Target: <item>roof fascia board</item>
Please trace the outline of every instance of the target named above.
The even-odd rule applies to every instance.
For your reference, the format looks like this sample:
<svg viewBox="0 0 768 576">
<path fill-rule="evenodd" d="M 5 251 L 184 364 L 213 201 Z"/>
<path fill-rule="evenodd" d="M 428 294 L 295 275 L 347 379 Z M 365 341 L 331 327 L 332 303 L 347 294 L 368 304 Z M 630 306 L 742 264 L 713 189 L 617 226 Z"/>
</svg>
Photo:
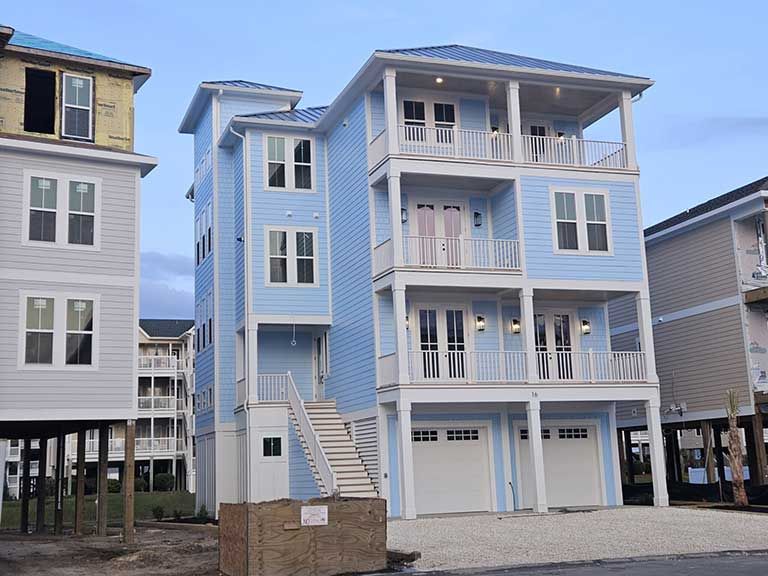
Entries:
<svg viewBox="0 0 768 576">
<path fill-rule="evenodd" d="M 0 148 L 6 148 L 37 153 L 44 153 L 59 156 L 70 157 L 74 156 L 89 160 L 113 162 L 139 167 L 143 178 L 157 165 L 158 160 L 154 157 L 130 153 L 68 146 L 56 143 L 36 142 L 25 140 L 5 138 L 0 138 Z"/>
<path fill-rule="evenodd" d="M 250 94 L 258 94 L 271 95 L 280 98 L 296 98 L 301 99 L 303 96 L 303 92 L 296 90 L 279 90 L 259 88 L 252 87 L 232 86 L 222 84 L 208 83 L 204 82 L 200 84 L 200 88 L 214 90 L 222 90 L 226 92 L 240 92 Z"/>
<path fill-rule="evenodd" d="M 282 128 L 292 130 L 299 130 L 313 132 L 317 130 L 317 123 L 309 123 L 263 119 L 258 119 L 239 116 L 233 116 L 224 129 L 217 143 L 218 147 L 230 147 L 235 140 L 230 131 L 237 126 L 247 128 L 256 128 L 260 127 L 269 128 Z"/>
<path fill-rule="evenodd" d="M 728 204 L 685 221 L 679 223 L 649 236 L 645 237 L 646 244 L 653 242 L 663 237 L 671 234 L 680 232 L 689 227 L 697 226 L 707 220 L 724 214 L 737 208 L 761 198 L 768 198 L 768 191 L 762 190 Z"/>
<path fill-rule="evenodd" d="M 146 67 L 86 57 L 73 55 L 59 52 L 44 50 L 8 44 L 3 49 L 9 52 L 14 52 L 33 55 L 46 58 L 52 58 L 80 63 L 95 66 L 128 72 L 138 75 L 151 76 L 151 69 Z"/>
</svg>

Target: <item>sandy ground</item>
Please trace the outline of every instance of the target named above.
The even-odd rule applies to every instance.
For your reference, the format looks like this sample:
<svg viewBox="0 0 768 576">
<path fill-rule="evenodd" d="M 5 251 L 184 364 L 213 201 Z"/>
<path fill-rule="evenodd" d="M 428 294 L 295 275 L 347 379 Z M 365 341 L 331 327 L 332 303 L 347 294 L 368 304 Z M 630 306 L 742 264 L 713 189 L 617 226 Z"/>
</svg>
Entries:
<svg viewBox="0 0 768 576">
<path fill-rule="evenodd" d="M 9 531 L 0 531 L 0 575 L 29 576 L 35 575 L 66 576 L 151 576 L 179 575 L 192 576 L 217 576 L 218 552 L 216 531 L 152 529 L 138 527 L 136 545 L 123 546 L 117 533 L 113 536 L 99 538 L 91 536 L 77 538 L 29 535 L 25 536 Z"/>
<path fill-rule="evenodd" d="M 768 514 L 753 514 L 740 512 L 679 508 L 624 507 L 587 512 L 561 513 L 542 515 L 469 515 L 423 518 L 412 521 L 391 521 L 388 526 L 388 547 L 402 550 L 419 550 L 423 556 L 415 565 L 415 569 L 432 570 L 581 561 L 649 556 L 706 553 L 733 550 L 768 550 Z"/>
</svg>

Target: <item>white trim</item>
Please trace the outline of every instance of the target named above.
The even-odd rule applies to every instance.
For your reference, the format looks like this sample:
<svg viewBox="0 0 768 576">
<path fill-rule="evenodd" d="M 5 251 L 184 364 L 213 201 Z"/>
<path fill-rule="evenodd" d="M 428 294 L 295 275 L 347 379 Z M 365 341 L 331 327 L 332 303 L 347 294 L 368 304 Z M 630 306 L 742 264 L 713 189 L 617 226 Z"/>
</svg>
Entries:
<svg viewBox="0 0 768 576">
<path fill-rule="evenodd" d="M 52 172 L 44 170 L 23 169 L 23 195 L 22 230 L 21 245 L 26 246 L 33 246 L 37 248 L 48 248 L 97 252 L 101 250 L 102 192 L 102 177 L 84 177 L 58 172 Z M 56 207 L 56 242 L 29 240 L 29 218 L 31 207 L 31 181 L 33 177 L 56 181 L 57 190 Z M 94 184 L 94 236 L 92 245 L 78 244 L 69 243 L 68 238 L 69 225 L 68 216 L 70 212 L 69 203 L 69 186 L 71 182 Z"/>
<path fill-rule="evenodd" d="M 101 325 L 100 320 L 100 295 L 92 293 L 60 292 L 43 289 L 38 290 L 28 289 L 20 289 L 18 293 L 19 317 L 18 326 L 17 369 L 25 371 L 58 371 L 62 372 L 97 371 L 99 367 L 99 349 Z M 34 297 L 54 299 L 53 350 L 52 364 L 29 364 L 25 363 L 26 335 L 26 299 Z M 71 365 L 66 363 L 67 307 L 67 300 L 92 300 L 93 307 L 91 364 L 85 365 Z"/>
<path fill-rule="evenodd" d="M 277 133 L 266 132 L 262 134 L 263 158 L 263 188 L 265 192 L 282 192 L 311 194 L 319 192 L 316 179 L 317 151 L 316 141 L 314 137 L 307 134 Z M 311 170 L 311 188 L 297 188 L 295 184 L 295 160 L 293 155 L 295 140 L 306 140 L 310 142 Z M 285 168 L 285 187 L 273 187 L 269 185 L 269 168 L 268 145 L 269 138 L 278 138 L 284 140 L 284 159 L 283 164 Z"/>
<path fill-rule="evenodd" d="M 315 288 L 320 287 L 319 275 L 318 228 L 314 227 L 296 227 L 264 224 L 264 286 L 270 287 Z M 286 262 L 287 282 L 271 282 L 270 277 L 270 261 L 272 257 L 270 253 L 270 235 L 273 231 L 286 233 Z M 309 259 L 305 257 L 297 257 L 296 238 L 296 233 L 311 233 L 313 242 L 313 283 L 299 283 L 297 279 L 297 271 L 296 267 L 299 259 Z"/>
<path fill-rule="evenodd" d="M 554 254 L 565 255 L 613 256 L 613 247 L 610 202 L 610 191 L 604 188 L 574 187 L 565 187 L 557 185 L 549 187 L 549 194 L 553 250 Z M 558 242 L 556 209 L 555 196 L 559 193 L 573 194 L 575 202 L 578 250 L 560 249 Z M 588 246 L 588 229 L 587 224 L 585 198 L 587 194 L 603 196 L 606 216 L 607 251 L 590 250 Z"/>
<path fill-rule="evenodd" d="M 264 314 L 265 315 L 250 314 L 248 319 L 251 326 L 258 324 L 288 324 L 321 325 L 326 326 L 332 324 L 332 317 L 329 315 L 316 315 Z"/>
<path fill-rule="evenodd" d="M 81 141 L 94 141 L 93 135 L 94 111 L 94 86 L 95 78 L 92 76 L 81 75 L 64 72 L 62 75 L 60 99 L 61 97 L 61 137 Z M 68 78 L 89 80 L 89 106 L 85 107 L 80 105 L 66 104 L 66 90 Z M 88 136 L 86 137 L 69 134 L 65 133 L 66 119 L 66 110 L 68 107 L 80 110 L 88 110 L 89 115 L 88 120 Z"/>
</svg>

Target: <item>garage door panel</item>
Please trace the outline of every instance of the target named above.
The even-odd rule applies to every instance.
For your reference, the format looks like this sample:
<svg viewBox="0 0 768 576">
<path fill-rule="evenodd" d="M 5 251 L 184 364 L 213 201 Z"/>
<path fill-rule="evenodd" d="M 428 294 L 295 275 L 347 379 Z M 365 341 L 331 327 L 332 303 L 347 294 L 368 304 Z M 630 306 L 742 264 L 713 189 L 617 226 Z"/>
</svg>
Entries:
<svg viewBox="0 0 768 576">
<path fill-rule="evenodd" d="M 414 475 L 417 514 L 480 511 L 490 510 L 490 484 L 488 438 L 486 429 L 475 427 L 449 428 L 420 428 L 413 429 L 413 439 Z"/>
</svg>

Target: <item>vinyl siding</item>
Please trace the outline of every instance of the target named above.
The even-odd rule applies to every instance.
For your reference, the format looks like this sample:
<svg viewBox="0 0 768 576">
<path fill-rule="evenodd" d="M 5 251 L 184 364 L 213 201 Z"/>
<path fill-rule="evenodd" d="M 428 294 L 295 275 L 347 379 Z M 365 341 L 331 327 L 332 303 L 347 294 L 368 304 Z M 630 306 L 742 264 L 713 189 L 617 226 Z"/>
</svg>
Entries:
<svg viewBox="0 0 768 576">
<path fill-rule="evenodd" d="M 534 279 L 586 280 L 642 280 L 643 274 L 636 195 L 633 182 L 591 181 L 533 177 L 521 177 L 522 206 L 524 223 L 527 277 Z M 612 232 L 613 255 L 575 255 L 554 253 L 552 224 L 553 216 L 550 199 L 550 186 L 577 189 L 597 188 L 608 191 Z"/>
<path fill-rule="evenodd" d="M 296 331 L 296 346 L 291 345 L 293 333 L 291 328 L 270 329 L 260 330 L 258 334 L 258 372 L 262 374 L 283 374 L 290 371 L 302 398 L 311 401 L 313 397 L 313 369 L 312 350 L 313 340 L 312 333 L 308 331 Z"/>
<path fill-rule="evenodd" d="M 610 325 L 612 329 L 637 323 L 637 312 L 636 297 L 633 293 L 610 300 L 608 303 L 609 319 Z"/>
<path fill-rule="evenodd" d="M 471 237 L 475 239 L 485 239 L 489 238 L 488 201 L 486 198 L 471 197 L 469 200 L 469 219 L 471 230 Z M 473 215 L 479 212 L 481 220 L 481 225 L 476 227 Z"/>
<path fill-rule="evenodd" d="M 224 130 L 231 119 L 234 115 L 250 114 L 280 110 L 287 110 L 290 102 L 286 99 L 265 97 L 264 95 L 254 97 L 253 95 L 237 95 L 225 92 L 220 98 L 220 133 Z"/>
<path fill-rule="evenodd" d="M 298 437 L 292 424 L 289 422 L 288 426 L 289 458 L 289 497 L 293 499 L 304 500 L 321 496 L 319 490 L 316 484 L 305 455 L 299 442 Z"/>
<path fill-rule="evenodd" d="M 391 237 L 391 229 L 389 211 L 388 190 L 374 190 L 374 197 L 375 220 L 376 236 L 376 244 L 378 245 Z"/>
<path fill-rule="evenodd" d="M 490 200 L 490 206 L 492 215 L 493 233 L 493 237 L 497 239 L 517 239 L 518 233 L 516 199 L 514 185 L 509 185 L 508 187 L 492 196 Z"/>
<path fill-rule="evenodd" d="M 245 242 L 238 242 L 237 238 L 245 238 L 244 207 L 244 200 L 243 147 L 242 140 L 238 139 L 233 148 L 232 159 L 233 180 L 234 226 L 233 234 L 235 239 L 234 250 L 234 268 L 235 282 L 234 287 L 235 297 L 234 308 L 235 327 L 244 324 L 245 312 Z"/>
<path fill-rule="evenodd" d="M 723 218 L 714 222 L 664 240 L 648 244 L 646 248 L 652 313 L 655 317 L 738 294 L 737 270 L 729 218 Z"/>
<path fill-rule="evenodd" d="M 488 121 L 489 117 L 486 108 L 486 102 L 482 100 L 461 98 L 459 102 L 459 114 L 460 128 L 466 130 L 486 131 L 488 128 Z"/>
<path fill-rule="evenodd" d="M 236 399 L 235 366 L 235 270 L 234 251 L 235 247 L 234 220 L 232 216 L 234 209 L 232 157 L 232 150 L 219 148 L 217 152 L 218 166 L 218 204 L 215 227 L 213 231 L 215 252 L 219 265 L 218 297 L 213 319 L 218 329 L 215 333 L 215 344 L 219 350 L 217 373 L 219 422 L 233 422 Z"/>
<path fill-rule="evenodd" d="M 575 320 L 577 324 L 575 327 L 576 333 L 580 335 L 580 344 L 582 351 L 605 351 L 609 350 L 609 335 L 605 309 L 601 306 L 591 306 L 587 307 L 580 307 L 577 312 L 578 316 Z M 591 329 L 590 334 L 581 334 L 581 320 L 589 320 Z"/>
<path fill-rule="evenodd" d="M 475 351 L 499 351 L 499 326 L 497 305 L 497 301 L 473 301 L 470 317 L 465 320 L 465 332 L 474 331 Z M 485 330 L 481 332 L 476 330 L 476 316 L 485 316 Z"/>
<path fill-rule="evenodd" d="M 380 355 L 383 356 L 395 353 L 396 349 L 395 345 L 394 324 L 393 296 L 391 291 L 377 294 L 379 310 L 379 337 Z"/>
<path fill-rule="evenodd" d="M 371 129 L 371 136 L 375 137 L 386 129 L 384 93 L 380 91 L 370 92 L 370 107 Z"/>
<path fill-rule="evenodd" d="M 519 306 L 514 306 L 504 305 L 502 309 L 504 341 L 504 351 L 524 351 L 524 343 L 522 331 L 517 334 L 513 334 L 511 330 L 511 323 L 512 319 L 516 319 L 521 320 L 520 310 Z"/>
<path fill-rule="evenodd" d="M 338 410 L 343 413 L 376 405 L 375 352 L 371 281 L 370 223 L 366 149 L 365 106 L 362 97 L 346 115 L 346 126 L 340 122 L 328 135 L 328 160 L 330 199 L 331 242 L 333 246 L 331 264 L 334 271 L 334 287 L 332 295 L 333 323 L 330 332 L 330 373 L 325 388 L 326 397 L 337 399 Z"/>
</svg>

